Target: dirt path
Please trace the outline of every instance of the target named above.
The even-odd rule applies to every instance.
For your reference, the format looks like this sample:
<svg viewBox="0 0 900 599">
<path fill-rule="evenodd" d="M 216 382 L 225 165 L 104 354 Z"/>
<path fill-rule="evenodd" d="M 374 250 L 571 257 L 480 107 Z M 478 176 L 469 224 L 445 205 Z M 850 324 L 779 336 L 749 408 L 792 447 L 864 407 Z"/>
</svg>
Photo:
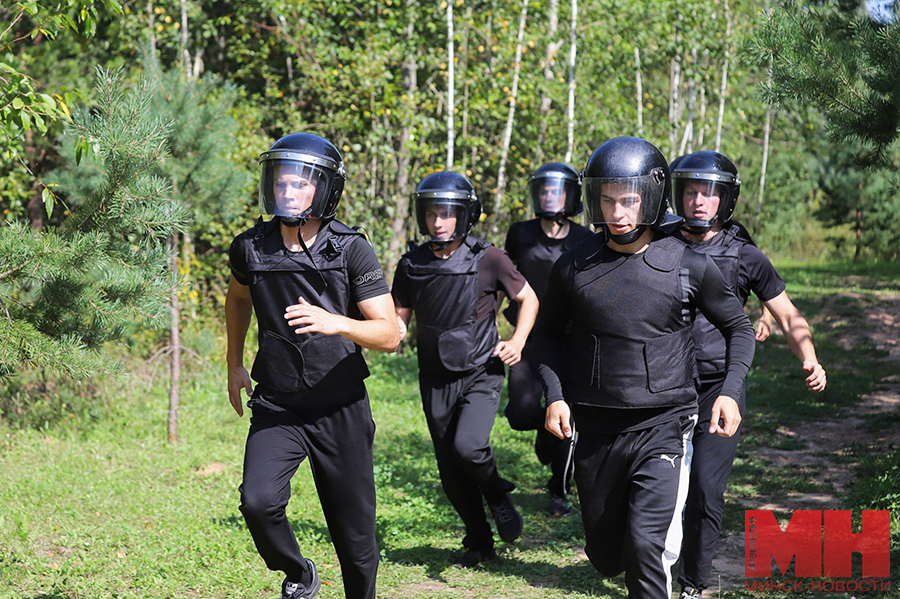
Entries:
<svg viewBox="0 0 900 599">
<path fill-rule="evenodd" d="M 829 316 L 830 310 L 823 310 L 824 315 L 809 320 L 819 330 L 840 326 L 846 333 L 840 336 L 842 349 L 849 351 L 864 342 L 888 353 L 884 359 L 897 366 L 888 370 L 891 374 L 880 381 L 876 392 L 863 395 L 852 416 L 831 421 L 805 421 L 784 432 L 805 445 L 801 450 L 782 450 L 767 448 L 756 452 L 775 466 L 815 466 L 832 488 L 831 493 L 793 493 L 764 504 L 745 505 L 746 509 L 762 509 L 792 511 L 802 509 L 826 510 L 842 508 L 839 497 L 853 479 L 856 464 L 833 459 L 847 446 L 853 444 L 872 447 L 900 446 L 900 429 L 894 427 L 874 432 L 863 427 L 866 418 L 874 414 L 896 412 L 900 406 L 900 294 L 882 294 L 871 308 L 856 316 Z M 707 597 L 718 597 L 720 592 L 744 587 L 744 541 L 742 532 L 720 539 L 717 556 L 714 560 L 709 589 L 703 594 Z M 738 498 L 729 496 L 727 500 L 741 502 Z M 832 369 L 829 373 L 829 382 L 835 376 Z M 845 294 L 850 298 L 859 299 L 852 294 Z"/>
</svg>

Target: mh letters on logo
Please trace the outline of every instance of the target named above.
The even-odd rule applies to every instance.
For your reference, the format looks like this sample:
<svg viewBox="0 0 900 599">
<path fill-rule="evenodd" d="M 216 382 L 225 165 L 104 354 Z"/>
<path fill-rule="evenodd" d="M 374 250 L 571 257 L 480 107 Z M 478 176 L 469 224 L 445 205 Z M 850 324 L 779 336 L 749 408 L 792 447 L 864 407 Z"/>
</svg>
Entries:
<svg viewBox="0 0 900 599">
<path fill-rule="evenodd" d="M 745 577 L 771 577 L 773 557 L 783 576 L 794 558 L 794 577 L 850 577 L 852 552 L 862 554 L 862 578 L 890 577 L 890 510 L 863 510 L 861 532 L 852 532 L 851 510 L 796 510 L 783 532 L 771 510 L 745 510 Z"/>
</svg>

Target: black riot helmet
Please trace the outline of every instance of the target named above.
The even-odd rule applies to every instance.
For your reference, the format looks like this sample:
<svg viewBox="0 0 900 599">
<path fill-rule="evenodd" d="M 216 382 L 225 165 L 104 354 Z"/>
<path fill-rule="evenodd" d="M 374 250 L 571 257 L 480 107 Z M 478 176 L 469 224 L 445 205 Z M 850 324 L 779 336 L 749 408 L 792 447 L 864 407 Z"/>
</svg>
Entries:
<svg viewBox="0 0 900 599">
<path fill-rule="evenodd" d="M 440 171 L 427 176 L 419 185 L 415 194 L 415 206 L 417 223 L 420 233 L 431 240 L 432 244 L 443 245 L 468 235 L 478 221 L 482 210 L 481 204 L 470 181 L 462 175 L 448 171 Z M 429 221 L 440 230 L 433 231 L 429 227 Z M 452 224 L 455 218 L 455 224 L 449 229 L 444 228 Z"/>
<path fill-rule="evenodd" d="M 692 233 L 704 233 L 715 225 L 724 225 L 731 220 L 740 190 L 741 181 L 736 168 L 732 161 L 724 155 L 713 151 L 699 151 L 684 158 L 673 171 L 673 196 L 676 213 L 685 219 L 685 228 Z M 707 198 L 718 197 L 719 201 L 717 212 L 709 218 L 699 218 L 685 209 L 685 201 L 688 195 L 696 198 L 701 194 Z"/>
<path fill-rule="evenodd" d="M 606 142 L 594 151 L 582 173 L 583 194 L 587 219 L 594 226 L 604 229 L 612 241 L 621 245 L 627 245 L 637 240 L 648 227 L 658 228 L 664 220 L 671 191 L 667 161 L 657 147 L 643 139 L 631 137 L 619 137 Z M 617 235 L 609 226 L 603 210 L 604 203 L 615 208 L 613 213 L 623 220 L 616 221 L 635 225 L 634 229 Z"/>
<path fill-rule="evenodd" d="M 273 144 L 269 151 L 262 153 L 259 158 L 260 168 L 259 201 L 260 213 L 263 218 L 278 217 L 285 225 L 298 226 L 310 219 L 330 220 L 334 216 L 345 182 L 344 164 L 341 155 L 333 144 L 319 135 L 308 133 L 295 133 L 283 137 Z"/>
<path fill-rule="evenodd" d="M 689 154 L 682 154 L 669 163 L 669 170 L 670 176 L 678 166 Z"/>
<path fill-rule="evenodd" d="M 566 218 L 582 213 L 581 184 L 578 173 L 567 164 L 554 162 L 543 165 L 532 174 L 529 179 L 529 188 L 535 215 L 542 218 L 562 223 Z"/>
</svg>

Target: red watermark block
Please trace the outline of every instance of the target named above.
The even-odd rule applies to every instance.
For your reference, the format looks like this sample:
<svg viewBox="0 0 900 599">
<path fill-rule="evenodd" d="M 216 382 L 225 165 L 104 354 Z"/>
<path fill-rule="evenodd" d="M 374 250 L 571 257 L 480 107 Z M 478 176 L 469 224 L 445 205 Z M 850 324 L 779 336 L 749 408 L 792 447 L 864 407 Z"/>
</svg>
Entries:
<svg viewBox="0 0 900 599">
<path fill-rule="evenodd" d="M 745 510 L 745 577 L 750 578 L 772 577 L 772 560 L 783 575 L 788 570 L 793 559 L 795 578 L 850 578 L 852 553 L 862 554 L 862 578 L 890 578 L 890 510 L 863 510 L 860 532 L 852 532 L 851 510 L 830 510 L 822 511 L 796 510 L 783 531 L 773 513 L 767 510 Z M 828 583 L 833 589 L 835 584 L 841 583 L 841 590 L 864 590 L 858 585 L 890 584 L 889 580 L 882 583 L 871 581 L 817 581 L 802 585 L 805 591 L 812 584 L 823 590 L 821 585 Z M 793 589 L 798 581 L 788 581 Z M 851 583 L 854 589 L 846 587 Z M 773 585 L 785 585 L 780 582 Z"/>
</svg>

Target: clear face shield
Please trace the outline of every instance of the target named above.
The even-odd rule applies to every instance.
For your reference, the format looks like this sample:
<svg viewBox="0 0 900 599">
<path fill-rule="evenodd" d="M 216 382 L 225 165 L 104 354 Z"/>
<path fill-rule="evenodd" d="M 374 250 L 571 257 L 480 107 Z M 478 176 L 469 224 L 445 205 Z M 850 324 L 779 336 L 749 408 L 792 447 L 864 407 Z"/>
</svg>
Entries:
<svg viewBox="0 0 900 599">
<path fill-rule="evenodd" d="M 334 182 L 334 172 L 315 164 L 295 159 L 262 159 L 260 166 L 259 205 L 261 217 L 268 219 L 276 216 L 288 219 L 321 218 L 331 194 Z"/>
<path fill-rule="evenodd" d="M 693 178 L 682 178 L 676 177 L 673 181 L 673 195 L 676 212 L 687 220 L 704 221 L 714 224 L 718 221 L 718 216 L 722 200 L 729 197 L 729 190 L 723 183 L 712 180 Z"/>
<path fill-rule="evenodd" d="M 572 216 L 575 212 L 577 181 L 560 177 L 543 177 L 530 180 L 530 186 L 532 203 L 535 215 L 550 217 L 563 213 Z"/>
<path fill-rule="evenodd" d="M 434 242 L 446 243 L 465 236 L 468 230 L 468 210 L 463 203 L 450 200 L 437 201 L 419 198 L 416 201 L 416 209 L 418 226 L 421 234 Z"/>
<path fill-rule="evenodd" d="M 585 209 L 588 221 L 595 226 L 605 224 L 616 234 L 626 233 L 640 225 L 652 226 L 656 224 L 665 192 L 664 180 L 653 174 L 647 176 L 620 178 L 584 178 L 583 184 Z"/>
</svg>

